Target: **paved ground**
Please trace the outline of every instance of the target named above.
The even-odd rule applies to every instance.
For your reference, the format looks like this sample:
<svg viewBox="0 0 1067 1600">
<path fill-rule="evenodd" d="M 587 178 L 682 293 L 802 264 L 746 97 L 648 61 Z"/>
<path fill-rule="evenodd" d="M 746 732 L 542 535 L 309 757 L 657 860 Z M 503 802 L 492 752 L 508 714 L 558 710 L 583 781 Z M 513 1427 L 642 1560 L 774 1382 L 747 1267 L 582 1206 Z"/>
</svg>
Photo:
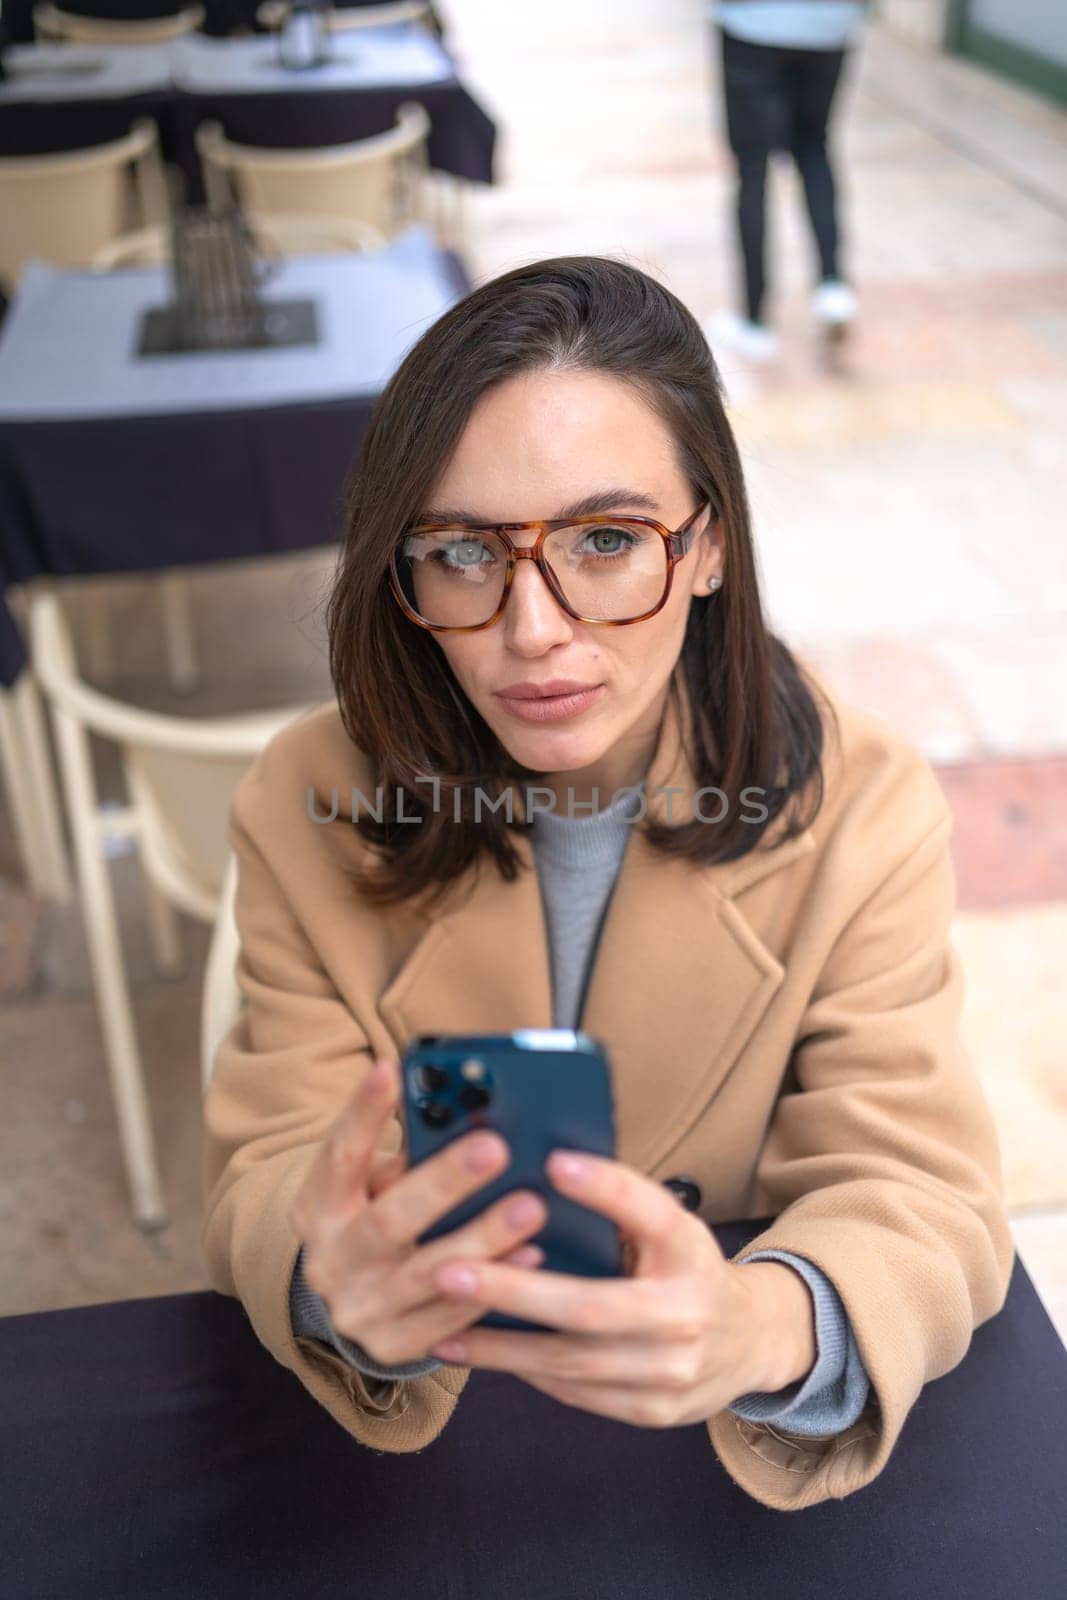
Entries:
<svg viewBox="0 0 1067 1600">
<path fill-rule="evenodd" d="M 1062 514 L 1067 478 L 1067 198 L 1063 188 L 1065 119 L 1045 104 L 963 64 L 932 57 L 872 30 L 846 83 L 839 130 L 849 267 L 861 297 L 862 327 L 843 366 L 827 372 L 805 317 L 810 252 L 792 172 L 775 171 L 772 186 L 780 363 L 756 375 L 724 358 L 724 373 L 750 479 L 767 603 L 775 625 L 849 696 L 901 727 L 934 761 L 954 809 L 960 909 L 955 934 L 969 976 L 965 1034 L 999 1123 L 1009 1203 L 1019 1247 L 1062 1332 L 1067 1333 L 1067 580 Z M 446 8 L 466 74 L 502 126 L 501 186 L 475 198 L 472 259 L 480 277 L 539 256 L 588 252 L 621 253 L 665 279 L 703 317 L 730 299 L 733 271 L 729 160 L 718 133 L 714 78 L 698 0 L 541 1 L 536 18 L 492 0 L 452 0 Z M 78 917 L 38 911 L 13 890 L 10 838 L 0 830 L 0 912 L 26 932 L 26 961 L 7 963 L 12 990 L 0 1021 L 8 1117 L 0 1134 L 0 1211 L 15 1256 L 0 1288 L 0 1313 L 200 1287 L 196 1020 L 204 931 L 189 925 L 187 975 L 160 983 L 146 962 L 146 921 L 133 859 L 114 863 L 173 1221 L 167 1232 L 146 1240 L 130 1225 Z M 198 586 L 198 622 L 206 688 L 185 705 L 203 710 L 328 694 L 317 608 L 327 560 L 301 559 L 250 576 L 216 572 Z M 158 610 L 151 584 L 110 587 L 118 689 L 147 704 L 169 704 L 158 656 Z M 113 766 L 101 758 L 101 780 L 118 794 Z M 248 623 L 234 638 L 234 606 Z"/>
</svg>

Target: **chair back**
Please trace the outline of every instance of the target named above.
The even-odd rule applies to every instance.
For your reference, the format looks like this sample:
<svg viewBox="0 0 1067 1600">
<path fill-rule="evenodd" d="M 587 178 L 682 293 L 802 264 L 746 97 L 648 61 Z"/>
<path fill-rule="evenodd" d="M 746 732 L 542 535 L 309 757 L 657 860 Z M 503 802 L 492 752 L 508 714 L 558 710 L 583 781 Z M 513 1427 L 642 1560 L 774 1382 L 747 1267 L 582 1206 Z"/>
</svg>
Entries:
<svg viewBox="0 0 1067 1600">
<path fill-rule="evenodd" d="M 0 280 L 14 289 L 23 263 L 35 257 L 61 267 L 87 267 L 101 247 L 129 227 L 132 220 L 141 223 L 161 222 L 166 217 L 166 194 L 155 122 L 140 118 L 124 138 L 84 150 L 28 157 L 0 157 Z M 131 193 L 129 170 L 132 166 L 136 189 Z"/>
<path fill-rule="evenodd" d="M 192 5 L 167 16 L 140 19 L 93 17 L 67 12 L 45 0 L 33 8 L 34 33 L 37 39 L 72 43 L 123 46 L 162 43 L 195 31 L 204 21 L 205 13 L 203 5 Z"/>
<path fill-rule="evenodd" d="M 328 8 L 323 17 L 324 27 L 330 32 L 344 32 L 414 21 L 436 33 L 428 0 L 384 0 L 379 4 Z M 287 23 L 292 10 L 290 0 L 263 0 L 256 10 L 256 23 L 267 30 L 278 31 Z"/>
<path fill-rule="evenodd" d="M 367 253 L 384 247 L 388 241 L 368 224 L 339 217 L 253 217 L 246 219 L 255 239 L 270 252 L 283 256 L 334 253 Z M 152 267 L 166 265 L 171 257 L 171 235 L 168 227 L 156 226 L 124 234 L 100 249 L 92 259 L 93 270 L 103 271 L 126 267 Z"/>
<path fill-rule="evenodd" d="M 324 21 L 327 30 L 333 32 L 346 32 L 386 25 L 411 22 L 432 28 L 430 7 L 426 0 L 383 0 L 380 4 L 360 6 L 332 7 L 325 13 Z"/>
<path fill-rule="evenodd" d="M 102 830 L 127 831 L 137 839 L 144 871 L 168 901 L 203 921 L 214 921 L 229 855 L 228 831 L 232 795 L 248 767 L 273 735 L 305 708 L 291 707 L 228 717 L 196 718 L 170 716 L 133 707 L 88 685 L 78 671 L 69 627 L 55 595 L 44 594 L 32 599 L 30 621 L 34 670 L 58 718 L 65 718 L 86 736 L 90 731 L 119 745 L 131 805 L 124 821 L 99 808 L 95 794 L 81 793 L 70 798 L 70 803 L 93 812 L 93 824 Z"/>
<path fill-rule="evenodd" d="M 384 133 L 341 146 L 297 150 L 265 149 L 235 144 L 227 139 L 219 123 L 202 123 L 195 140 L 203 163 L 209 204 L 216 209 L 225 210 L 235 197 L 247 211 L 265 217 L 297 213 L 360 220 L 390 239 L 425 214 L 424 185 L 429 118 L 421 104 L 407 101 L 398 108 L 396 126 Z"/>
</svg>

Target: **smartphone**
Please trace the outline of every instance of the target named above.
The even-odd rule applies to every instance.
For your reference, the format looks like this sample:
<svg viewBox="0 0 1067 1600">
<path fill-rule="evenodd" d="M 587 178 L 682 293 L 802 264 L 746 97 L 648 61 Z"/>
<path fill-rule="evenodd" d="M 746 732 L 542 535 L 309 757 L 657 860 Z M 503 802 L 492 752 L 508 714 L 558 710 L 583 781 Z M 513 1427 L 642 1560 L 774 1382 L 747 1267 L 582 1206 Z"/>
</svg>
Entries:
<svg viewBox="0 0 1067 1600">
<path fill-rule="evenodd" d="M 592 1278 L 622 1276 L 622 1240 L 613 1220 L 560 1194 L 547 1175 L 544 1162 L 554 1148 L 576 1149 L 615 1159 L 614 1109 L 610 1061 L 604 1046 L 582 1032 L 565 1029 L 526 1029 L 509 1033 L 420 1036 L 408 1045 L 401 1064 L 403 1124 L 406 1156 L 411 1167 L 477 1128 L 493 1129 L 507 1141 L 512 1161 L 500 1175 L 460 1203 L 419 1237 L 420 1245 L 451 1232 L 478 1215 L 504 1195 L 520 1189 L 537 1191 L 547 1203 L 548 1220 L 532 1239 L 544 1252 L 543 1269 Z M 475 1325 L 522 1331 L 559 1331 L 506 1313 L 490 1310 Z"/>
</svg>

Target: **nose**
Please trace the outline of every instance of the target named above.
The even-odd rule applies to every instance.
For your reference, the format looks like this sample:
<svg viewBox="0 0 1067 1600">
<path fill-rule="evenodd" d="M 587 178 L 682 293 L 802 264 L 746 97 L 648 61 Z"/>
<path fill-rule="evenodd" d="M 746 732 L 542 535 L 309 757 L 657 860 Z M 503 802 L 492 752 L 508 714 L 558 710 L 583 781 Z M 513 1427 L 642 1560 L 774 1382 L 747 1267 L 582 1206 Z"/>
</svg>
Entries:
<svg viewBox="0 0 1067 1600">
<path fill-rule="evenodd" d="M 561 608 L 532 559 L 520 559 L 517 563 L 509 597 L 501 620 L 509 647 L 520 654 L 535 656 L 570 638 L 573 631 L 573 622 Z"/>
</svg>

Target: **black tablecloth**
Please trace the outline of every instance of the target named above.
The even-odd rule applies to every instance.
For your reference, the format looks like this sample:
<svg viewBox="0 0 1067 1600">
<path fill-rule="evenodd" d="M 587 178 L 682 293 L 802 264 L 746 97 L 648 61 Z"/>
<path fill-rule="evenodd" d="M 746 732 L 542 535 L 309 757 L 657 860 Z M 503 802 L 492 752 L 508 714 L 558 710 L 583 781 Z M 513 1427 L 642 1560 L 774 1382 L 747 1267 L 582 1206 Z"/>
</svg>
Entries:
<svg viewBox="0 0 1067 1600">
<path fill-rule="evenodd" d="M 0 420 L 0 685 L 13 683 L 26 661 L 22 639 L 2 597 L 6 586 L 35 578 L 141 571 L 319 547 L 341 537 L 343 483 L 369 422 L 374 396 L 250 409 L 22 422 Z M 457 294 L 465 294 L 471 285 L 457 257 L 445 257 Z"/>
<path fill-rule="evenodd" d="M 440 1438 L 418 1453 L 391 1456 L 357 1444 L 259 1344 L 238 1302 L 206 1292 L 0 1320 L 5 1600 L 336 1600 L 765 1600 L 780 1593 L 803 1600 L 1048 1600 L 1062 1594 L 1067 1566 L 1067 1357 L 1019 1261 L 1004 1312 L 978 1330 L 961 1366 L 924 1389 L 884 1470 L 864 1491 L 796 1513 L 772 1512 L 736 1486 L 715 1457 L 703 1424 L 668 1430 L 640 1429 L 562 1405 L 509 1375 L 475 1370 Z M 749 1221 L 714 1228 L 729 1255 L 767 1224 Z"/>
</svg>

